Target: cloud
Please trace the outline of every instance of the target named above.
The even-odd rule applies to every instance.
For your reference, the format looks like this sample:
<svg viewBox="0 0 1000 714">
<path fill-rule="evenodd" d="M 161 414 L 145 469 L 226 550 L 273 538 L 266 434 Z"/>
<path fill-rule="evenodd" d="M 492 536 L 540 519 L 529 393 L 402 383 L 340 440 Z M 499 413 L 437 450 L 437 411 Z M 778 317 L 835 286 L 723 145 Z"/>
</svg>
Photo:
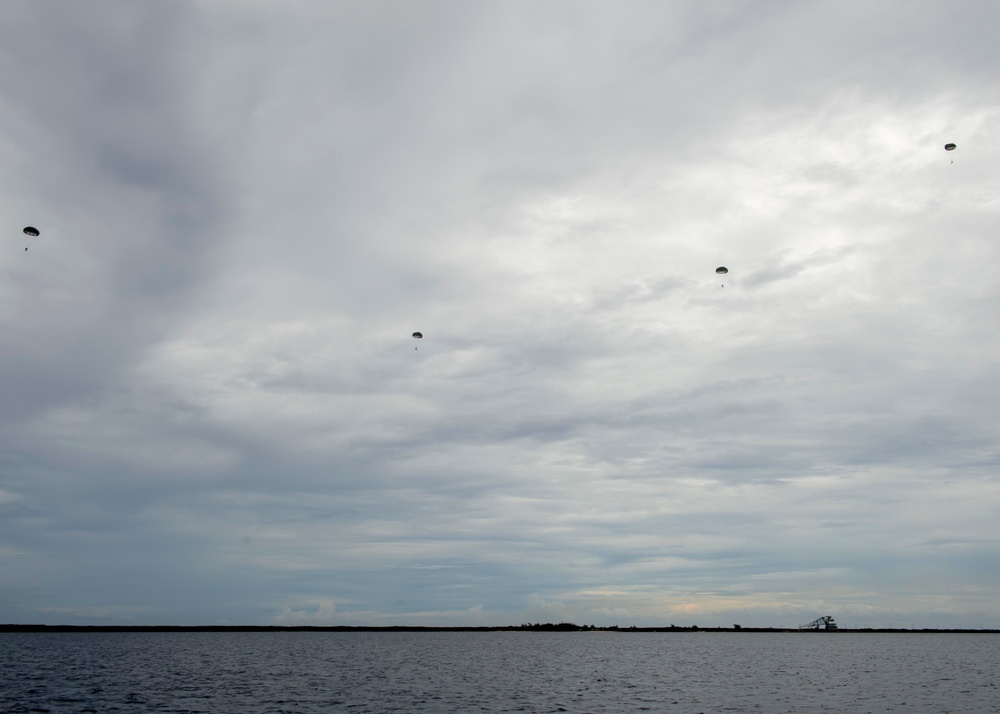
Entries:
<svg viewBox="0 0 1000 714">
<path fill-rule="evenodd" d="M 117 603 L 132 623 L 287 622 L 482 624 L 569 620 L 599 624 L 798 624 L 822 615 L 937 620 L 942 612 L 989 617 L 996 470 L 996 287 L 983 267 L 996 263 L 998 97 L 992 9 L 974 5 L 813 3 L 715 7 L 641 2 L 482 6 L 443 2 L 388 17 L 377 6 L 159 3 L 140 6 L 12 3 L 1 24 L 0 207 L 16 240 L 0 252 L 0 551 L 0 620 L 85 619 L 87 611 Z M 26 254 L 18 231 L 29 222 L 43 233 Z M 724 289 L 713 270 L 729 267 Z"/>
<path fill-rule="evenodd" d="M 54 607 L 38 608 L 38 612 L 46 616 L 64 619 L 69 618 L 86 621 L 109 622 L 134 622 L 138 619 L 149 615 L 151 608 L 145 607 L 106 605 L 103 606 L 77 607 Z"/>
<path fill-rule="evenodd" d="M 85 12 L 69 3 L 30 9 L 18 4 L 2 27 L 11 68 L 29 63 L 31 72 L 11 70 L 0 73 L 0 85 L 12 100 L 2 124 L 11 160 L 20 170 L 4 173 L 5 213 L 41 228 L 33 253 L 3 263 L 8 307 L 3 316 L 3 423 L 11 425 L 68 402 L 92 399 L 110 387 L 188 303 L 207 273 L 224 209 L 217 162 L 199 133 L 185 81 L 195 70 L 176 49 L 191 39 L 188 8 L 157 2 L 145 8 L 116 8 L 116 23 L 104 23 L 101 9 Z M 105 13 L 116 5 L 103 4 Z"/>
<path fill-rule="evenodd" d="M 332 625 L 336 610 L 336 606 L 333 600 L 325 599 L 314 603 L 302 603 L 300 608 L 295 609 L 290 605 L 284 605 L 279 613 L 274 619 L 274 624 L 285 626 L 301 625 L 324 626 Z M 315 610 L 307 609 L 315 604 Z"/>
</svg>

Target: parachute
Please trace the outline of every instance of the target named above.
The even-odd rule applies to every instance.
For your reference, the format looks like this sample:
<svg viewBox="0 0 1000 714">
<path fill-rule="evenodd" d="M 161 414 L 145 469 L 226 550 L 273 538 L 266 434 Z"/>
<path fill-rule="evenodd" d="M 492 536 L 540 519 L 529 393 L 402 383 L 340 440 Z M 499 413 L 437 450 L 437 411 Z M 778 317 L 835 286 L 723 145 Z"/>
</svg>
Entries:
<svg viewBox="0 0 1000 714">
<path fill-rule="evenodd" d="M 956 149 L 957 145 L 953 143 L 947 143 L 943 148 L 947 151 L 952 151 Z"/>
<path fill-rule="evenodd" d="M 23 228 L 23 233 L 27 236 L 25 240 L 25 251 L 27 251 L 32 241 L 40 235 L 40 231 L 36 228 L 32 226 L 27 226 Z"/>
<path fill-rule="evenodd" d="M 412 337 L 415 339 L 422 339 L 423 337 L 422 333 L 418 331 L 412 333 Z M 415 346 L 415 350 L 417 349 Z"/>
<path fill-rule="evenodd" d="M 727 268 L 723 266 L 721 266 L 715 269 L 717 270 L 715 271 L 717 275 L 724 275 L 728 273 L 729 272 Z M 720 286 L 724 288 L 724 283 Z"/>
</svg>

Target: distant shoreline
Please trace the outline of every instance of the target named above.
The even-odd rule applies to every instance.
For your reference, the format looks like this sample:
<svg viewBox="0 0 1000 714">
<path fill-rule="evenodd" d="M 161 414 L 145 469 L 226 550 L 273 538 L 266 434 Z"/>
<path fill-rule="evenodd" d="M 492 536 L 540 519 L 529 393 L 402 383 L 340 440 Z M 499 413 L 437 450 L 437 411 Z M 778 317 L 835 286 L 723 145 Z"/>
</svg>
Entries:
<svg viewBox="0 0 1000 714">
<path fill-rule="evenodd" d="M 145 633 L 232 632 L 404 632 L 602 632 L 626 634 L 631 633 L 771 633 L 827 634 L 831 636 L 842 633 L 970 634 L 1000 634 L 999 629 L 939 629 L 875 628 L 823 630 L 789 628 L 755 627 L 728 628 L 722 627 L 594 627 L 559 625 L 472 627 L 452 626 L 275 626 L 241 625 L 152 626 L 134 625 L 50 625 L 28 624 L 0 624 L 0 633 L 99 633 L 132 632 Z"/>
</svg>

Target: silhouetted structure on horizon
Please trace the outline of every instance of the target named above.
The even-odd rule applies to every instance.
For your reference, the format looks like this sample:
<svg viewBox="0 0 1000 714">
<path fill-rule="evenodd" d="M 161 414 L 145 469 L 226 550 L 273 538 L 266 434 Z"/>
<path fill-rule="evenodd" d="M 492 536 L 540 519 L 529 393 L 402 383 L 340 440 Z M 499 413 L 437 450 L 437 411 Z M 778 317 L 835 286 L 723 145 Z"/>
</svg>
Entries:
<svg viewBox="0 0 1000 714">
<path fill-rule="evenodd" d="M 801 625 L 798 629 L 823 630 L 835 630 L 839 629 L 832 616 L 823 616 L 805 625 Z"/>
</svg>

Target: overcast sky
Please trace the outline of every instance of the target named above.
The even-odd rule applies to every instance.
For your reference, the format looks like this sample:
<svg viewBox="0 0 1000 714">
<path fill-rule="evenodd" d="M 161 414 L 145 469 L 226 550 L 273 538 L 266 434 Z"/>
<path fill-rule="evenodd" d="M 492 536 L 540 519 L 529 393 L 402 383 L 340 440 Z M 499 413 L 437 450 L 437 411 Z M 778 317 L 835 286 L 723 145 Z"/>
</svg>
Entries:
<svg viewBox="0 0 1000 714">
<path fill-rule="evenodd" d="M 249 2 L 6 0 L 0 8 L 0 501 L 0 622 L 67 624 L 395 624 L 492 625 L 565 621 L 602 625 L 795 626 L 829 614 L 843 626 L 1000 627 L 1000 281 L 1000 93 L 999 4 L 986 1 L 551 2 Z M 24 225 L 42 233 L 25 251 Z"/>
</svg>

